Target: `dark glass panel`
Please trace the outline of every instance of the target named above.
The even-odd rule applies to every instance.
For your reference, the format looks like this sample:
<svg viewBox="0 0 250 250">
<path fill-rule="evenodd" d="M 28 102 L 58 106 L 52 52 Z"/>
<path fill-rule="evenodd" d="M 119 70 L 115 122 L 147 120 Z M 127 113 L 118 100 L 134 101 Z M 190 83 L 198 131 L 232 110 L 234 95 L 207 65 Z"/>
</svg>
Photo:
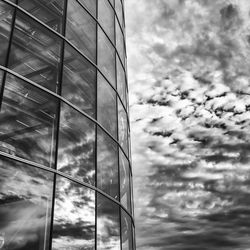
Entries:
<svg viewBox="0 0 250 250">
<path fill-rule="evenodd" d="M 67 14 L 66 37 L 81 51 L 89 58 L 94 62 L 96 61 L 96 22 L 78 2 L 74 0 L 74 1 L 70 0 L 68 3 Z"/>
<path fill-rule="evenodd" d="M 94 66 L 81 55 L 72 47 L 66 43 L 65 45 L 64 62 L 63 78 L 62 89 L 62 96 L 80 109 L 86 112 L 89 116 L 95 117 L 96 90 L 96 70 Z"/>
<path fill-rule="evenodd" d="M 126 154 L 128 155 L 128 122 L 126 113 L 124 109 L 124 108 L 119 100 L 118 101 L 118 124 L 119 138 L 119 142 Z"/>
<path fill-rule="evenodd" d="M 55 199 L 54 218 L 53 229 L 52 250 L 65 250 L 67 249 L 72 250 L 95 250 L 95 192 L 92 190 L 83 186 L 73 182 L 61 176 L 57 176 L 56 187 Z"/>
<path fill-rule="evenodd" d="M 127 102 L 126 97 L 127 96 L 126 85 L 125 74 L 124 70 L 120 61 L 117 56 L 117 59 L 117 89 L 118 93 L 121 98 L 122 101 L 125 107 L 126 107 Z"/>
<path fill-rule="evenodd" d="M 7 4 L 1 1 L 0 4 L 0 65 L 5 65 L 6 58 L 8 46 L 9 46 L 9 38 L 11 29 L 11 25 L 13 16 L 14 8 Z"/>
<path fill-rule="evenodd" d="M 1 157 L 0 162 L 0 234 L 2 238 L 2 245 L 1 249 L 22 250 L 34 250 L 49 249 L 49 243 L 52 199 L 53 181 L 54 174 L 47 172 L 43 170 Z"/>
<path fill-rule="evenodd" d="M 9 68 L 31 80 L 52 91 L 57 92 L 58 86 L 59 65 L 60 57 L 61 40 L 52 32 L 45 28 L 41 25 L 19 11 L 17 11 L 17 14 L 14 31 L 10 57 L 9 62 Z"/>
<path fill-rule="evenodd" d="M 95 143 L 95 126 L 93 122 L 84 116 L 79 112 L 75 110 L 66 104 L 62 102 L 61 105 L 60 124 L 59 137 L 58 160 L 58 164 L 57 169 L 72 176 L 92 185 L 95 185 Z"/>
<path fill-rule="evenodd" d="M 107 131 L 115 138 L 117 138 L 117 119 L 116 98 L 116 93 L 107 82 L 100 73 L 99 75 L 98 73 L 98 91 L 97 89 L 98 96 L 97 101 L 98 99 L 97 118 L 98 120 Z"/>
<path fill-rule="evenodd" d="M 97 197 L 97 250 L 101 250 L 112 249 L 119 250 L 120 248 L 120 225 L 119 210 L 119 206 L 107 198 L 100 194 L 98 194 Z"/>
<path fill-rule="evenodd" d="M 121 150 L 119 150 L 119 157 L 120 175 L 120 197 L 121 203 L 130 213 L 131 211 L 131 200 L 130 181 L 130 172 L 129 163 L 127 159 Z"/>
<path fill-rule="evenodd" d="M 115 0 L 115 9 L 120 23 L 123 28 L 124 25 L 123 13 L 123 9 L 122 5 L 121 0 Z"/>
<path fill-rule="evenodd" d="M 79 0 L 79 1 L 85 8 L 89 10 L 92 15 L 96 17 L 96 0 Z"/>
<path fill-rule="evenodd" d="M 3 100 L 0 115 L 0 150 L 4 152 L 24 158 L 44 165 L 52 168 L 54 164 L 55 146 L 55 137 L 57 120 L 56 116 L 58 105 L 56 98 L 37 88 L 11 75 L 7 75 L 3 96 Z"/>
<path fill-rule="evenodd" d="M 98 31 L 98 65 L 100 69 L 102 72 L 113 86 L 115 86 L 115 50 L 114 48 L 103 31 L 99 28 Z"/>
<path fill-rule="evenodd" d="M 98 20 L 100 24 L 103 28 L 105 32 L 112 41 L 114 44 L 114 11 L 110 4 L 109 4 L 108 0 L 98 0 Z"/>
<path fill-rule="evenodd" d="M 116 48 L 120 57 L 122 61 L 123 65 L 125 65 L 125 54 L 124 41 L 124 37 L 122 33 L 121 29 L 116 19 Z"/>
<path fill-rule="evenodd" d="M 97 138 L 98 142 L 97 147 L 97 187 L 116 199 L 119 199 L 118 182 L 118 148 L 117 143 L 112 140 L 108 135 L 99 128 L 98 127 Z"/>
<path fill-rule="evenodd" d="M 65 1 L 63 0 L 49 0 L 51 1 L 45 0 L 19 0 L 18 3 L 21 7 L 37 18 L 41 21 L 46 24 L 50 27 L 58 32 L 62 32 L 63 18 L 63 13 Z"/>
<path fill-rule="evenodd" d="M 131 219 L 126 212 L 121 209 L 121 223 L 122 241 L 122 250 L 133 250 L 133 238 L 132 234 L 133 234 L 132 230 L 132 226 Z"/>
</svg>

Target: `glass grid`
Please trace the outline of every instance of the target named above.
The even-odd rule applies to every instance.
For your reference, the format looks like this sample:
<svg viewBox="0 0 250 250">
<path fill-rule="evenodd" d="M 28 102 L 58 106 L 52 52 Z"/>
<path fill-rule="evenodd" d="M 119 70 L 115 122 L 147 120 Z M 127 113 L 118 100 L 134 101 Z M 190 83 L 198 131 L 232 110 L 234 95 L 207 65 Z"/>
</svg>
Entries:
<svg viewBox="0 0 250 250">
<path fill-rule="evenodd" d="M 70 245 L 76 249 L 135 249 L 132 190 L 130 143 L 124 143 L 124 136 L 128 138 L 128 132 L 119 131 L 119 109 L 123 110 L 122 124 L 126 123 L 125 128 L 129 131 L 127 91 L 125 34 L 124 7 L 120 0 L 104 0 L 102 5 L 99 1 L 83 0 L 32 0 L 0 0 L 0 39 L 1 43 L 0 80 L 0 181 L 6 184 L 0 185 L 0 201 L 9 208 L 9 212 L 0 207 L 0 233 L 5 239 L 6 247 L 16 249 L 67 249 Z M 103 44 L 103 38 L 98 40 L 101 33 L 105 38 L 105 42 L 113 51 L 113 65 L 107 67 L 100 58 L 99 49 Z M 8 231 L 5 226 L 9 224 L 17 223 L 19 228 Z M 34 210 L 28 225 L 24 226 L 23 222 L 29 219 L 24 215 Z M 124 174 L 124 160 L 128 162 L 127 174 Z M 115 163 L 106 165 L 112 155 Z M 29 182 L 31 187 L 39 187 L 36 191 L 29 191 Z M 117 38 L 117 29 L 119 29 L 119 44 L 116 48 Z M 127 192 L 127 203 L 121 200 Z M 77 23 L 80 19 L 82 28 L 78 29 Z M 17 233 L 17 240 L 10 236 Z M 122 132 L 122 141 L 118 141 Z M 14 193 L 19 197 L 12 197 Z M 71 8 L 74 3 L 74 12 Z M 114 75 L 111 80 L 110 73 Z M 110 149 L 116 147 L 115 151 Z"/>
</svg>

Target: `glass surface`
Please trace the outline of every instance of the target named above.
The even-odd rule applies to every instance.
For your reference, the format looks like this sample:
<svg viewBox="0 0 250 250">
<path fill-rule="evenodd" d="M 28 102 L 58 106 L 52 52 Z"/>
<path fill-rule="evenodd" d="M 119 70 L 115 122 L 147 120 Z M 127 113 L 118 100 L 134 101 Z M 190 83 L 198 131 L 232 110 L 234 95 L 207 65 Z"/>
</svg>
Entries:
<svg viewBox="0 0 250 250">
<path fill-rule="evenodd" d="M 0 151 L 21 157 L 44 165 L 50 167 L 54 167 L 56 125 L 57 121 L 56 115 L 58 107 L 58 103 L 56 98 L 37 88 L 9 74 L 8 73 L 6 79 L 0 115 Z"/>
<path fill-rule="evenodd" d="M 1 1 L 0 4 L 0 47 L 0 65 L 5 65 L 6 59 L 7 51 L 9 44 L 9 38 L 11 29 L 11 25 L 13 16 L 13 12 L 14 8 L 7 4 Z"/>
<path fill-rule="evenodd" d="M 117 63 L 117 90 L 120 97 L 125 107 L 126 107 L 127 103 L 126 97 L 127 97 L 126 85 L 125 74 L 124 70 L 119 59 L 118 60 L 118 56 L 116 61 Z"/>
<path fill-rule="evenodd" d="M 66 34 L 66 38 L 70 41 L 91 60 L 94 62 L 96 61 L 96 22 L 87 12 L 77 1 L 72 1 L 68 1 L 67 15 Z"/>
<path fill-rule="evenodd" d="M 65 42 L 64 65 L 63 75 L 62 92 L 62 96 L 80 109 L 86 112 L 89 116 L 95 117 L 96 90 L 96 71 L 95 67 L 91 64 L 81 55 L 73 48 Z"/>
<path fill-rule="evenodd" d="M 122 209 L 121 210 L 121 223 L 122 241 L 122 250 L 132 250 L 133 248 L 133 243 L 132 230 L 132 226 L 131 219 L 126 212 Z"/>
<path fill-rule="evenodd" d="M 117 143 L 112 140 L 108 135 L 99 128 L 98 127 L 97 138 L 97 187 L 116 199 L 119 199 L 118 182 L 118 154 Z"/>
<path fill-rule="evenodd" d="M 96 17 L 96 0 L 77 0 L 87 9 L 88 9 L 91 14 Z"/>
<path fill-rule="evenodd" d="M 94 191 L 67 179 L 57 175 L 56 186 L 54 215 L 53 231 L 52 248 L 54 250 L 95 250 L 95 193 Z"/>
<path fill-rule="evenodd" d="M 115 7 L 116 13 L 118 17 L 121 27 L 125 26 L 124 25 L 123 14 L 123 9 L 122 5 L 121 0 L 115 0 Z"/>
<path fill-rule="evenodd" d="M 52 91 L 57 92 L 59 83 L 58 84 L 59 66 L 60 56 L 61 40 L 49 30 L 45 28 L 41 25 L 19 11 L 17 11 L 15 26 L 13 37 L 9 62 L 9 68 L 31 80 Z"/>
<path fill-rule="evenodd" d="M 98 73 L 98 87 L 97 91 L 98 95 L 97 102 L 98 102 L 97 115 L 97 119 L 104 128 L 115 138 L 117 138 L 117 119 L 116 98 L 116 93 L 110 86 L 100 73 L 99 75 Z"/>
<path fill-rule="evenodd" d="M 62 30 L 63 20 L 64 0 L 49 0 L 51 1 L 45 0 L 19 0 L 17 4 L 34 16 L 44 23 L 46 24 L 53 29 L 61 33 Z"/>
<path fill-rule="evenodd" d="M 100 24 L 103 28 L 105 32 L 114 44 L 114 11 L 109 2 L 107 1 L 109 0 L 98 0 L 98 20 Z"/>
<path fill-rule="evenodd" d="M 119 250 L 120 248 L 120 225 L 119 210 L 119 206 L 107 198 L 100 194 L 97 194 L 97 250 L 107 250 L 105 249 Z"/>
<path fill-rule="evenodd" d="M 1 249 L 22 250 L 44 250 L 49 248 L 49 243 L 52 199 L 53 181 L 54 174 L 45 171 L 40 169 L 0 157 L 0 234 L 3 238 L 3 245 Z"/>
<path fill-rule="evenodd" d="M 119 150 L 119 156 L 120 182 L 120 200 L 122 205 L 131 213 L 131 200 L 130 181 L 130 172 L 129 163 L 127 159 L 121 150 Z"/>
<path fill-rule="evenodd" d="M 75 110 L 66 104 L 62 102 L 61 105 L 60 123 L 59 134 L 58 163 L 57 169 L 72 176 L 81 180 L 82 181 L 95 186 L 95 126 L 93 122 L 84 116 L 79 112 Z"/>
<path fill-rule="evenodd" d="M 118 102 L 118 126 L 119 142 L 124 151 L 125 151 L 126 155 L 128 155 L 128 122 L 126 113 L 123 106 L 122 105 L 119 99 Z"/>
<path fill-rule="evenodd" d="M 98 31 L 98 65 L 100 69 L 105 76 L 111 84 L 115 87 L 115 50 L 114 48 L 103 31 L 99 28 Z"/>
<path fill-rule="evenodd" d="M 125 54 L 124 41 L 124 37 L 122 33 L 121 29 L 116 19 L 116 48 L 123 64 L 124 66 L 125 64 Z"/>
</svg>

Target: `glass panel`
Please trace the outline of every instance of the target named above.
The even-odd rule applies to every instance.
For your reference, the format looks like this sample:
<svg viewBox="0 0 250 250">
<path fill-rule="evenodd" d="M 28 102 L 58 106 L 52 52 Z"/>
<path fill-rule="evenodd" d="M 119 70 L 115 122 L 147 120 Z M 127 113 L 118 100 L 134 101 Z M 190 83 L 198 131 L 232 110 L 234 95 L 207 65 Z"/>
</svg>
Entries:
<svg viewBox="0 0 250 250">
<path fill-rule="evenodd" d="M 58 88 L 58 79 L 59 69 L 60 53 L 61 41 L 58 37 L 38 23 L 33 20 L 29 17 L 23 14 L 19 11 L 17 11 L 17 14 L 10 57 L 9 64 L 9 68 L 31 80 L 52 91 L 56 92 Z"/>
<path fill-rule="evenodd" d="M 121 222 L 122 240 L 122 250 L 132 250 L 133 243 L 132 242 L 132 226 L 131 219 L 126 212 L 121 209 Z"/>
<path fill-rule="evenodd" d="M 117 61 L 116 59 L 117 65 L 117 90 L 124 105 L 126 108 L 127 103 L 126 98 L 126 88 L 125 73 L 120 61 L 117 56 Z"/>
<path fill-rule="evenodd" d="M 13 16 L 13 12 L 14 8 L 9 5 L 4 3 L 1 0 L 0 5 L 0 48 L 0 65 L 5 65 L 6 58 L 8 46 L 9 46 L 9 38 L 11 29 L 11 25 Z"/>
<path fill-rule="evenodd" d="M 120 248 L 120 227 L 119 210 L 119 206 L 107 198 L 100 194 L 98 194 L 97 197 L 97 250 L 103 250 L 110 249 L 119 250 Z"/>
<path fill-rule="evenodd" d="M 3 100 L 0 115 L 0 150 L 7 153 L 14 155 L 45 165 L 52 168 L 54 164 L 55 148 L 55 137 L 57 120 L 56 116 L 58 105 L 56 98 L 37 88 L 11 75 L 7 75 L 3 96 Z"/>
<path fill-rule="evenodd" d="M 53 231 L 52 250 L 65 250 L 67 249 L 72 250 L 95 250 L 95 192 L 92 190 L 69 180 L 60 176 L 57 176 L 56 187 L 54 216 Z"/>
<path fill-rule="evenodd" d="M 98 31 L 98 65 L 103 74 L 104 74 L 110 83 L 114 86 L 115 86 L 115 50 L 114 48 L 103 31 L 99 28 Z"/>
<path fill-rule="evenodd" d="M 83 115 L 66 104 L 62 103 L 61 109 L 60 122 L 59 138 L 58 159 L 58 170 L 59 170 L 92 185 L 95 185 L 95 127 L 94 123 Z"/>
<path fill-rule="evenodd" d="M 77 1 L 68 1 L 67 15 L 66 36 L 72 43 L 88 57 L 94 62 L 96 61 L 96 23 L 94 20 L 84 9 Z"/>
<path fill-rule="evenodd" d="M 126 154 L 127 156 L 128 154 L 128 122 L 126 113 L 124 109 L 124 108 L 119 100 L 118 101 L 118 118 L 119 138 L 119 142 Z"/>
<path fill-rule="evenodd" d="M 116 199 L 119 199 L 118 186 L 118 154 L 117 143 L 112 140 L 108 135 L 99 128 L 98 127 L 97 138 L 98 142 L 97 147 L 97 187 Z"/>
<path fill-rule="evenodd" d="M 1 249 L 22 250 L 36 250 L 47 249 L 49 248 L 49 244 L 51 213 L 53 182 L 54 174 L 47 172 L 43 170 L 20 163 L 1 157 L 0 162 L 0 234 L 2 237 Z"/>
<path fill-rule="evenodd" d="M 118 23 L 116 19 L 116 47 L 119 55 L 122 61 L 123 65 L 125 65 L 125 53 L 124 42 L 124 38 L 122 32 Z"/>
<path fill-rule="evenodd" d="M 110 86 L 107 82 L 102 76 L 101 74 L 98 74 L 98 101 L 97 116 L 98 120 L 109 133 L 115 138 L 117 138 L 117 119 L 116 100 L 116 94 L 115 92 Z"/>
<path fill-rule="evenodd" d="M 79 0 L 79 1 L 85 8 L 89 10 L 92 15 L 96 17 L 96 0 Z"/>
<path fill-rule="evenodd" d="M 80 109 L 86 112 L 89 116 L 95 117 L 96 90 L 96 71 L 95 67 L 91 64 L 81 55 L 74 49 L 66 43 L 65 45 L 64 62 L 63 78 L 62 91 L 62 96 L 75 105 Z"/>
<path fill-rule="evenodd" d="M 103 28 L 106 33 L 113 43 L 114 43 L 114 11 L 113 9 L 107 0 L 99 0 L 98 3 L 98 20 L 100 24 Z"/>
<path fill-rule="evenodd" d="M 64 0 L 49 0 L 51 1 L 45 0 L 19 0 L 17 5 L 19 5 L 31 14 L 33 15 L 41 21 L 46 24 L 50 27 L 58 32 L 62 32 L 63 16 L 64 4 Z"/>
<path fill-rule="evenodd" d="M 127 159 L 121 150 L 119 150 L 119 156 L 120 176 L 120 191 L 121 203 L 131 214 L 131 201 L 130 184 L 130 172 L 129 163 Z"/>
<path fill-rule="evenodd" d="M 122 27 L 124 26 L 123 17 L 123 10 L 121 0 L 115 0 L 115 9 L 120 23 Z"/>
</svg>

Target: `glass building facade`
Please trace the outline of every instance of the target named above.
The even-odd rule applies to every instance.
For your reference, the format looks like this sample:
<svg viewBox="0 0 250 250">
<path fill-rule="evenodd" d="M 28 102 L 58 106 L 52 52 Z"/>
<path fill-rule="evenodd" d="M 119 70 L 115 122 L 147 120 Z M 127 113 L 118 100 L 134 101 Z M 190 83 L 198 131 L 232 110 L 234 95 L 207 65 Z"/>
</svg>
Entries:
<svg viewBox="0 0 250 250">
<path fill-rule="evenodd" d="M 124 6 L 123 0 L 0 0 L 0 249 L 23 250 L 65 250 L 114 249 L 135 250 L 132 189 L 132 178 L 130 154 L 130 133 L 128 113 L 128 90 L 126 72 L 126 60 Z"/>
</svg>

